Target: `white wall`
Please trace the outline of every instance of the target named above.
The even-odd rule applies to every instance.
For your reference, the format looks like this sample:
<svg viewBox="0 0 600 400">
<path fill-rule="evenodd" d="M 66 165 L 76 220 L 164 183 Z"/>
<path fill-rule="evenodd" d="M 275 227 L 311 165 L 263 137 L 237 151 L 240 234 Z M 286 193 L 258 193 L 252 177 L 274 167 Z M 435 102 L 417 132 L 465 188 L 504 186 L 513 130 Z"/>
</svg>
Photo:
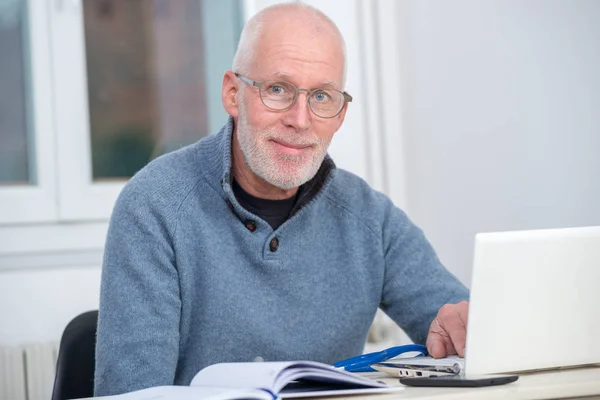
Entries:
<svg viewBox="0 0 600 400">
<path fill-rule="evenodd" d="M 600 2 L 595 0 L 404 0 L 396 10 L 399 29 L 397 40 L 400 53 L 402 77 L 402 131 L 405 137 L 407 168 L 407 196 L 409 213 L 428 235 L 444 263 L 466 283 L 470 281 L 473 239 L 475 232 L 486 231 L 600 225 Z"/>
<path fill-rule="evenodd" d="M 59 340 L 65 327 L 71 319 L 80 313 L 98 308 L 100 271 L 99 267 L 79 267 L 42 269 L 26 268 L 10 271 L 0 271 L 0 316 L 2 316 L 0 334 L 0 344 L 9 346 L 23 344 L 55 341 Z"/>
<path fill-rule="evenodd" d="M 66 324 L 79 313 L 99 308 L 100 268 L 105 237 L 108 225 L 104 222 L 82 224 L 48 224 L 42 225 L 0 226 L 0 346 L 24 344 L 38 342 L 58 341 Z"/>
</svg>

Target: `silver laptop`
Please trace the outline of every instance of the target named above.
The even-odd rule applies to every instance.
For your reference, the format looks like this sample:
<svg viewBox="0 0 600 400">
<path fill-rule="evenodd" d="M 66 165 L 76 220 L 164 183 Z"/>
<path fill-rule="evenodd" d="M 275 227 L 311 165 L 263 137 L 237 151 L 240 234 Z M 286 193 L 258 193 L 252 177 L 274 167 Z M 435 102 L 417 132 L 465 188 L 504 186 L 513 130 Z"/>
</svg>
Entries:
<svg viewBox="0 0 600 400">
<path fill-rule="evenodd" d="M 465 358 L 467 375 L 537 370 L 600 363 L 600 227 L 559 229 L 478 234 L 476 238 Z"/>
</svg>

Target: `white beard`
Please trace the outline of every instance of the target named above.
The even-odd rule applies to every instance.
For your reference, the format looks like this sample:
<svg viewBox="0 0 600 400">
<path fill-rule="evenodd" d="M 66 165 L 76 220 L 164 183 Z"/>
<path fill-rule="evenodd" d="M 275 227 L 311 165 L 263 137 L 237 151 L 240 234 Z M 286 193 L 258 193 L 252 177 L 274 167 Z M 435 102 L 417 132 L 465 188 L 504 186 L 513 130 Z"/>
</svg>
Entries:
<svg viewBox="0 0 600 400">
<path fill-rule="evenodd" d="M 264 130 L 251 128 L 247 120 L 247 116 L 243 101 L 240 98 L 239 116 L 236 129 L 238 141 L 247 165 L 253 173 L 272 185 L 281 189 L 286 190 L 298 187 L 313 178 L 318 171 L 325 157 L 330 141 L 324 140 L 313 134 L 283 134 L 272 128 Z M 271 139 L 301 146 L 313 146 L 305 154 L 294 156 L 277 152 L 269 140 Z"/>
</svg>

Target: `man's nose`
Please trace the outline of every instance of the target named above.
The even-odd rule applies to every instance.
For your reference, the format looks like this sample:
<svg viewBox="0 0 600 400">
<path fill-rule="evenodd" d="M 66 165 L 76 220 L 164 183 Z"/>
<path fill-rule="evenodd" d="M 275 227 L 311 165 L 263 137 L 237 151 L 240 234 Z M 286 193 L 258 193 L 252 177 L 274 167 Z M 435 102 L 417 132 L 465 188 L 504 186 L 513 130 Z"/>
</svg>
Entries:
<svg viewBox="0 0 600 400">
<path fill-rule="evenodd" d="M 284 123 L 295 128 L 296 130 L 301 131 L 309 129 L 311 125 L 313 116 L 308 103 L 308 92 L 300 91 L 295 103 L 285 112 Z"/>
</svg>

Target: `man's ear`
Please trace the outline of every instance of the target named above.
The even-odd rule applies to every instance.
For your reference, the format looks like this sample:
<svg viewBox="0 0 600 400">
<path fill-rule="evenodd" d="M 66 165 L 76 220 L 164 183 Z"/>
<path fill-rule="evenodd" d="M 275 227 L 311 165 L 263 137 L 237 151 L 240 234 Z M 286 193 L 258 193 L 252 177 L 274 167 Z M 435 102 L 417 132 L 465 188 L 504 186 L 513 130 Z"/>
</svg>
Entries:
<svg viewBox="0 0 600 400">
<path fill-rule="evenodd" d="M 349 104 L 347 101 L 341 112 L 335 117 L 338 123 L 338 129 L 339 129 L 344 121 L 346 113 Z"/>
<path fill-rule="evenodd" d="M 229 115 L 235 118 L 239 118 L 239 106 L 237 97 L 239 81 L 234 72 L 229 70 L 224 73 L 222 88 L 222 103 L 224 108 Z"/>
</svg>

